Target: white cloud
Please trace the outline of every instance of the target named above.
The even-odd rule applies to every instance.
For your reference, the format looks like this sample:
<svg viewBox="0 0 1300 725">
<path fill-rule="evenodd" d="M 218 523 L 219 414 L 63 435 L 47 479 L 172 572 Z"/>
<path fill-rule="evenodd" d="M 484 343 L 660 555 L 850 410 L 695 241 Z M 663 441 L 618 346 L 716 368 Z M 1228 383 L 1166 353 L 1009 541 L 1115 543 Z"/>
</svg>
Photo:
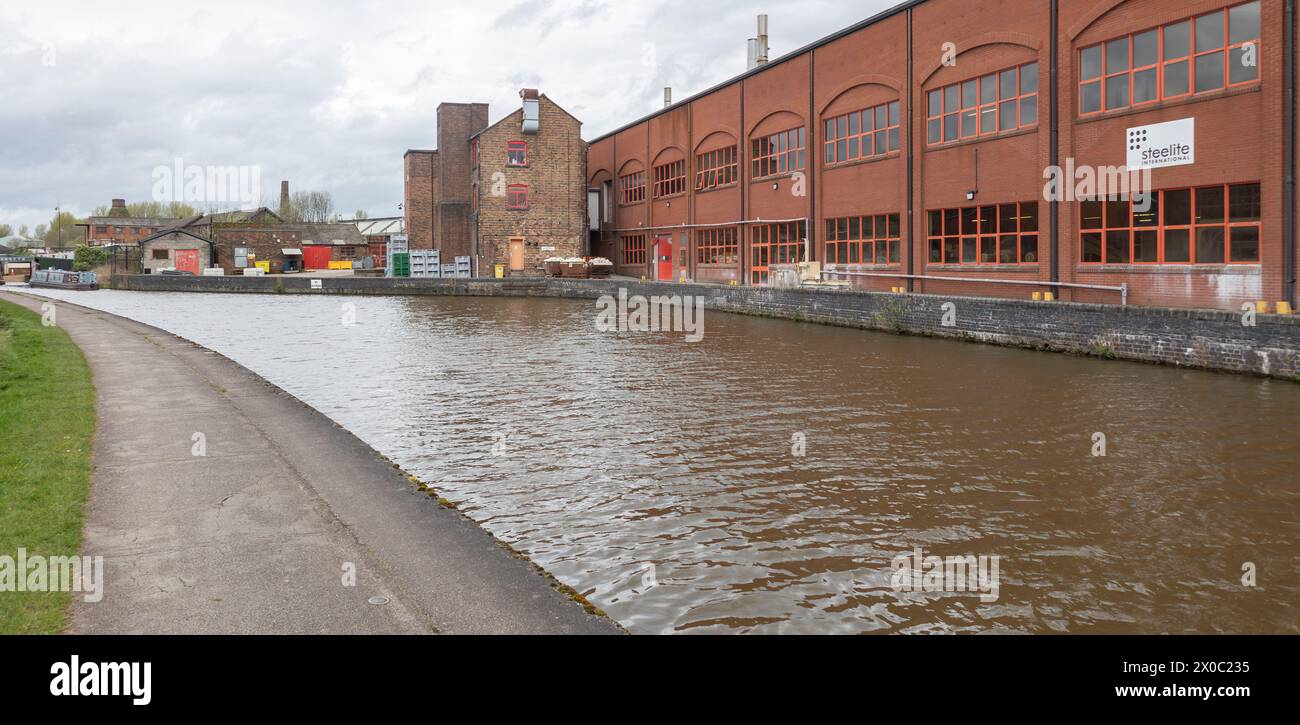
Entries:
<svg viewBox="0 0 1300 725">
<path fill-rule="evenodd" d="M 749 2 L 681 0 L 526 0 L 479 3 L 403 0 L 375 2 L 174 2 L 170 0 L 117 2 L 9 0 L 0 9 L 0 77 L 7 95 L 0 107 L 0 222 L 33 227 L 48 221 L 56 203 L 80 216 L 116 197 L 148 199 L 153 168 L 181 158 L 188 164 L 259 166 L 266 200 L 278 193 L 279 179 L 288 178 L 294 188 L 330 190 L 343 214 L 364 207 L 372 216 L 397 214 L 402 194 L 402 152 L 435 145 L 435 108 L 440 101 L 489 101 L 494 121 L 517 108 L 519 87 L 536 86 L 584 122 L 584 134 L 590 139 L 660 107 L 663 86 L 673 86 L 678 100 L 740 73 L 757 12 L 771 15 L 773 53 L 778 56 L 894 4 L 894 0 Z"/>
</svg>

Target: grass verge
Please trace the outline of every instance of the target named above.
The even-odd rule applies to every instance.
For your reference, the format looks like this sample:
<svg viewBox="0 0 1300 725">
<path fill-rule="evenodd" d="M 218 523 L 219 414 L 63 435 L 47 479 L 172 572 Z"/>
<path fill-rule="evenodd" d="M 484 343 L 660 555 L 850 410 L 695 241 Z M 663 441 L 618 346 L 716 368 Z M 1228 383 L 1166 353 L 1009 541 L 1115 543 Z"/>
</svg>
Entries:
<svg viewBox="0 0 1300 725">
<path fill-rule="evenodd" d="M 90 482 L 92 441 L 95 428 L 94 387 L 85 357 L 62 328 L 43 326 L 39 315 L 0 299 L 0 556 L 17 557 L 19 547 L 29 556 L 74 556 L 80 552 L 84 506 Z M 0 633 L 58 633 L 65 628 L 70 597 L 69 593 L 17 592 L 0 579 Z"/>
</svg>

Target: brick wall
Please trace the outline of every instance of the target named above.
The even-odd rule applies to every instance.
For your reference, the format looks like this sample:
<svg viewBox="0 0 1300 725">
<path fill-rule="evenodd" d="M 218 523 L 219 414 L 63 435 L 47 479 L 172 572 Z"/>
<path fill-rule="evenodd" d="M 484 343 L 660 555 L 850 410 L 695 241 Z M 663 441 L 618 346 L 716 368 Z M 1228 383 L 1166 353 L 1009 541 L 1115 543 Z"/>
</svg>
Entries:
<svg viewBox="0 0 1300 725">
<path fill-rule="evenodd" d="M 405 227 L 411 249 L 433 249 L 434 219 L 434 181 L 433 176 L 437 152 L 410 150 L 404 156 L 404 197 Z"/>
<path fill-rule="evenodd" d="M 524 238 L 524 269 L 542 268 L 544 259 L 553 256 L 584 256 L 585 250 L 586 203 L 585 198 L 585 144 L 581 138 L 581 123 L 543 95 L 539 99 L 540 128 L 537 134 L 521 134 L 522 110 L 517 111 L 491 127 L 478 138 L 480 163 L 472 178 L 480 200 L 476 228 L 478 237 L 480 274 L 490 275 L 494 264 L 510 264 L 509 240 L 513 237 Z M 505 188 L 516 183 L 528 187 L 528 209 L 509 209 Z M 507 165 L 507 148 L 510 141 L 527 142 L 527 165 L 522 167 Z"/>
<path fill-rule="evenodd" d="M 234 248 L 246 246 L 255 257 L 249 259 L 249 267 L 255 266 L 255 262 L 270 261 L 270 273 L 282 273 L 285 257 L 281 251 L 285 248 L 297 248 L 301 246 L 302 240 L 301 233 L 294 231 L 263 229 L 233 225 L 219 225 L 213 228 L 213 240 L 216 251 L 216 263 L 229 274 L 235 270 L 235 261 Z"/>
</svg>

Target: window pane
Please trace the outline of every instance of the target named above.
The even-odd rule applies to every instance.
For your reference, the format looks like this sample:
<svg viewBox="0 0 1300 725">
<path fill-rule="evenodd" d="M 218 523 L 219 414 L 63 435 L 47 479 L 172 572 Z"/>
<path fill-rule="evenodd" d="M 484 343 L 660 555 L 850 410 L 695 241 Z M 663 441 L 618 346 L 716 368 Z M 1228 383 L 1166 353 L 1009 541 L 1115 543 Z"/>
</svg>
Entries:
<svg viewBox="0 0 1300 725">
<path fill-rule="evenodd" d="M 1037 122 L 1037 94 L 1020 99 L 1020 125 L 1024 126 L 1033 124 Z"/>
<path fill-rule="evenodd" d="M 998 230 L 1002 233 L 1016 233 L 1018 230 L 1018 207 L 1014 204 L 1004 204 L 999 206 L 998 211 Z"/>
<path fill-rule="evenodd" d="M 1133 36 L 1133 68 L 1139 68 L 1156 64 L 1158 58 L 1158 38 L 1156 29 Z"/>
<path fill-rule="evenodd" d="M 1165 230 L 1165 262 L 1190 262 L 1189 230 Z"/>
<path fill-rule="evenodd" d="M 963 235 L 977 235 L 979 231 L 978 226 L 978 209 L 973 207 L 961 209 L 961 229 L 960 233 Z"/>
<path fill-rule="evenodd" d="M 1113 40 L 1106 43 L 1106 73 L 1111 74 L 1123 71 L 1129 69 L 1129 40 L 1127 37 L 1121 39 Z"/>
<path fill-rule="evenodd" d="M 1102 208 L 1102 203 L 1098 200 L 1085 200 L 1080 203 L 1080 227 L 1084 229 L 1099 229 L 1103 227 Z"/>
<path fill-rule="evenodd" d="M 900 124 L 900 103 L 896 101 L 889 104 L 888 114 L 889 116 L 889 123 L 892 127 Z"/>
<path fill-rule="evenodd" d="M 874 134 L 875 149 L 875 153 L 884 153 L 885 140 L 885 136 L 884 132 L 879 131 Z"/>
<path fill-rule="evenodd" d="M 1133 227 L 1154 227 L 1158 225 L 1159 219 L 1159 195 L 1153 191 L 1141 194 L 1135 194 L 1133 198 Z"/>
<path fill-rule="evenodd" d="M 1168 191 L 1163 194 L 1164 204 L 1164 225 L 1169 226 L 1178 226 L 1189 225 L 1191 220 L 1191 190 Z"/>
<path fill-rule="evenodd" d="M 1101 84 L 1099 80 L 1082 86 L 1081 91 L 1081 112 L 1086 113 L 1096 112 L 1101 110 Z"/>
<path fill-rule="evenodd" d="M 1158 232 L 1154 230 L 1134 231 L 1133 243 L 1134 247 L 1133 252 L 1135 262 L 1158 262 Z"/>
<path fill-rule="evenodd" d="M 1020 205 L 1021 216 L 1020 223 L 1020 232 L 1035 232 L 1039 230 L 1038 221 L 1038 206 L 1037 202 L 1025 202 Z"/>
<path fill-rule="evenodd" d="M 1190 51 L 1190 21 L 1183 21 L 1164 28 L 1164 60 L 1170 60 L 1188 56 Z"/>
<path fill-rule="evenodd" d="M 855 238 L 871 238 L 876 236 L 873 217 L 868 216 L 866 217 L 858 217 L 860 236 Z"/>
<path fill-rule="evenodd" d="M 930 117 L 938 117 L 942 112 L 942 96 L 940 91 L 931 91 L 929 94 L 928 113 Z"/>
<path fill-rule="evenodd" d="M 1108 231 L 1106 234 L 1106 263 L 1129 263 L 1129 256 L 1130 231 Z"/>
<path fill-rule="evenodd" d="M 1239 262 L 1259 262 L 1259 226 L 1253 226 L 1235 227 L 1231 228 L 1230 261 Z"/>
<path fill-rule="evenodd" d="M 1125 228 L 1130 226 L 1130 219 L 1129 215 L 1130 209 L 1128 200 L 1108 200 L 1104 202 L 1106 209 L 1106 227 L 1111 229 L 1118 228 Z"/>
<path fill-rule="evenodd" d="M 956 140 L 958 136 L 958 116 L 955 114 L 951 114 L 944 117 L 944 141 Z"/>
<path fill-rule="evenodd" d="M 944 88 L 944 110 L 947 112 L 955 112 L 959 107 L 958 101 L 959 99 L 959 87 L 955 85 Z"/>
<path fill-rule="evenodd" d="M 998 238 L 993 236 L 980 237 L 979 248 L 979 262 L 984 263 L 993 263 L 998 261 L 998 254 L 997 250 Z"/>
<path fill-rule="evenodd" d="M 957 237 L 946 237 L 944 241 L 944 263 L 951 264 L 955 264 L 959 262 L 959 241 Z"/>
<path fill-rule="evenodd" d="M 1230 35 L 1229 40 L 1230 44 L 1240 43 L 1260 38 L 1260 3 L 1256 1 L 1229 9 L 1229 29 Z"/>
<path fill-rule="evenodd" d="M 853 217 L 848 220 L 847 237 L 849 239 L 862 239 L 862 219 L 859 217 Z"/>
<path fill-rule="evenodd" d="M 1232 222 L 1258 221 L 1261 215 L 1260 186 L 1256 184 L 1232 185 L 1229 190 L 1230 218 Z"/>
<path fill-rule="evenodd" d="M 1100 77 L 1102 73 L 1102 46 L 1098 45 L 1081 51 L 1081 79 L 1086 80 L 1092 80 Z"/>
<path fill-rule="evenodd" d="M 1244 45 L 1229 52 L 1229 83 L 1242 83 L 1259 79 L 1258 57 L 1259 53 L 1257 48 L 1248 54 Z"/>
<path fill-rule="evenodd" d="M 1224 227 L 1220 226 L 1214 227 L 1205 227 L 1196 229 L 1196 262 L 1204 264 L 1217 263 L 1224 263 L 1225 251 Z"/>
<path fill-rule="evenodd" d="M 962 108 L 970 108 L 978 103 L 977 83 L 973 80 L 962 83 Z"/>
<path fill-rule="evenodd" d="M 1197 53 L 1224 47 L 1224 32 L 1223 21 L 1224 15 L 1221 10 L 1195 18 L 1195 46 Z"/>
<path fill-rule="evenodd" d="M 888 237 L 900 237 L 900 215 L 894 214 L 896 215 L 889 215 L 888 220 Z"/>
<path fill-rule="evenodd" d="M 964 137 L 976 135 L 977 129 L 977 110 L 973 110 L 962 111 L 961 122 L 961 135 Z"/>
<path fill-rule="evenodd" d="M 1216 52 L 1197 57 L 1195 63 L 1195 92 L 1200 92 L 1222 88 L 1224 84 L 1224 52 Z"/>
<path fill-rule="evenodd" d="M 1106 81 L 1106 108 L 1113 109 L 1127 107 L 1129 104 L 1129 75 L 1121 75 L 1108 78 Z"/>
<path fill-rule="evenodd" d="M 1000 130 L 1007 130 L 1016 128 L 1017 124 L 1017 120 L 1016 111 L 1017 101 L 1012 100 L 1001 103 L 999 108 L 1000 116 Z"/>
<path fill-rule="evenodd" d="M 1013 264 L 1017 262 L 1017 237 L 1014 235 L 1004 235 L 999 238 L 999 253 L 998 262 L 1006 264 Z"/>
<path fill-rule="evenodd" d="M 940 236 L 943 234 L 942 221 L 942 216 L 940 212 L 936 211 L 929 211 L 929 232 L 930 236 Z"/>
<path fill-rule="evenodd" d="M 938 239 L 932 239 L 930 242 L 930 249 L 929 262 L 934 263 L 942 263 L 942 242 Z"/>
<path fill-rule="evenodd" d="M 880 130 L 885 128 L 888 126 L 887 117 L 887 110 L 886 106 L 882 105 L 875 108 L 875 130 Z"/>
<path fill-rule="evenodd" d="M 1164 68 L 1164 92 L 1167 97 L 1181 95 L 1187 93 L 1189 89 L 1189 83 L 1188 62 L 1184 60 L 1176 63 L 1167 64 Z"/>
<path fill-rule="evenodd" d="M 1017 73 L 1016 69 L 1010 69 L 1000 73 L 1000 98 L 1004 99 L 1013 98 L 1018 95 L 1017 82 Z"/>
<path fill-rule="evenodd" d="M 980 82 L 980 103 L 992 103 L 997 101 L 997 76 L 992 74 L 983 77 Z"/>
<path fill-rule="evenodd" d="M 1139 71 L 1134 74 L 1133 87 L 1133 103 L 1141 103 L 1156 100 L 1157 96 L 1157 68 L 1152 68 L 1147 70 Z"/>
<path fill-rule="evenodd" d="M 962 250 L 961 263 L 975 263 L 978 256 L 976 241 L 978 237 L 964 237 L 962 240 Z"/>
<path fill-rule="evenodd" d="M 888 242 L 889 258 L 889 262 L 893 263 L 897 263 L 901 261 L 901 242 L 897 238 Z"/>
<path fill-rule="evenodd" d="M 1097 233 L 1086 233 L 1082 235 L 1081 243 L 1082 249 L 1082 261 L 1087 262 L 1102 262 L 1101 249 L 1101 234 Z"/>
<path fill-rule="evenodd" d="M 928 122 L 928 126 L 927 139 L 929 143 L 939 143 L 942 139 L 942 121 L 938 119 L 933 119 Z"/>
<path fill-rule="evenodd" d="M 1020 261 L 1026 263 L 1035 263 L 1038 261 L 1037 252 L 1037 235 L 1025 235 L 1020 238 Z"/>
<path fill-rule="evenodd" d="M 889 150 L 898 150 L 900 147 L 900 129 L 896 127 L 888 131 L 889 137 Z"/>
<path fill-rule="evenodd" d="M 1216 223 L 1224 221 L 1224 190 L 1220 187 L 1196 189 L 1195 197 L 1196 211 L 1196 224 Z"/>
<path fill-rule="evenodd" d="M 959 211 L 955 209 L 951 209 L 944 212 L 944 222 L 945 234 L 950 235 L 954 235 L 959 233 L 958 228 Z"/>
<path fill-rule="evenodd" d="M 1027 64 L 1020 67 L 1020 93 L 1022 94 L 1038 92 L 1038 70 L 1036 62 L 1035 64 Z"/>
</svg>

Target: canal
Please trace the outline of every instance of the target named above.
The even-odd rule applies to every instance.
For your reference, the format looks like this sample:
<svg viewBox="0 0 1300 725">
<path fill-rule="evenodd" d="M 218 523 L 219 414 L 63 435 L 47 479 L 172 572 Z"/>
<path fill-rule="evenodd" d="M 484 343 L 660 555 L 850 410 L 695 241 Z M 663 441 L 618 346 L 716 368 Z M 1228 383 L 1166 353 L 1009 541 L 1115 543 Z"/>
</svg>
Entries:
<svg viewBox="0 0 1300 725">
<path fill-rule="evenodd" d="M 49 291 L 43 293 L 152 324 L 227 355 L 315 407 L 439 490 L 466 514 L 581 592 L 634 633 L 1075 632 L 1300 632 L 1300 442 L 1300 384 L 713 313 L 708 313 L 703 341 L 691 345 L 681 334 L 597 333 L 590 301 L 440 297 L 402 298 Z M 920 549 L 927 555 L 1000 557 L 997 601 L 966 592 L 896 591 L 891 578 L 893 557 Z M 140 395 L 149 396 L 148 371 L 140 371 Z"/>
</svg>

